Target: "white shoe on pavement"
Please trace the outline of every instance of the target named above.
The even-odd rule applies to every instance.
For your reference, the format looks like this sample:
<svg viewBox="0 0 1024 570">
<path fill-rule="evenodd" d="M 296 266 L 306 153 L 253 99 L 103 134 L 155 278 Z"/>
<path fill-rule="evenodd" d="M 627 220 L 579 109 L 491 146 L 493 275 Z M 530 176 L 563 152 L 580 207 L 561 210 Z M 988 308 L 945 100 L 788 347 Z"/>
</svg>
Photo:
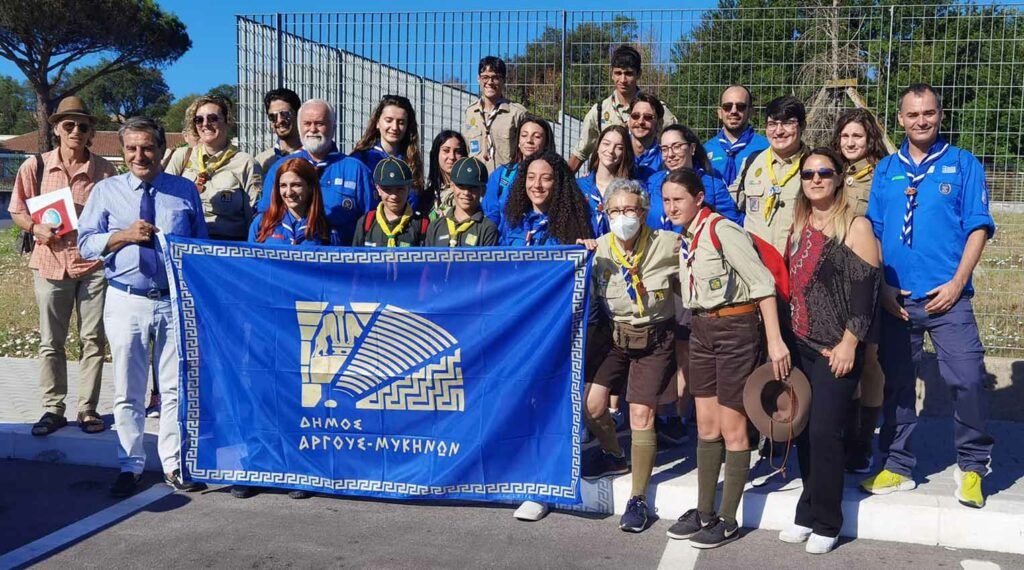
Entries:
<svg viewBox="0 0 1024 570">
<path fill-rule="evenodd" d="M 807 553 L 814 554 L 825 554 L 833 550 L 837 544 L 838 540 L 838 537 L 826 537 L 812 533 L 808 538 L 805 550 Z"/>
<path fill-rule="evenodd" d="M 514 518 L 524 521 L 538 521 L 544 518 L 549 513 L 549 508 L 547 504 L 533 501 L 524 501 L 514 513 Z"/>
<path fill-rule="evenodd" d="M 789 528 L 780 532 L 778 538 L 785 543 L 798 544 L 807 541 L 812 532 L 811 528 L 796 524 L 794 524 Z"/>
</svg>

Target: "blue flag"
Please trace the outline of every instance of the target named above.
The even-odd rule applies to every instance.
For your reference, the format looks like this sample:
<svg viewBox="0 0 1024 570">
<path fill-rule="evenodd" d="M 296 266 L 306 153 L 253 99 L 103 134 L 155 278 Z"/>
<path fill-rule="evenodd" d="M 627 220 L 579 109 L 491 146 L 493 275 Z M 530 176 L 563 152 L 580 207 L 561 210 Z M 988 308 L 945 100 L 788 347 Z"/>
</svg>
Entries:
<svg viewBox="0 0 1024 570">
<path fill-rule="evenodd" d="M 523 248 L 391 249 L 296 248 L 192 240 L 167 236 L 167 270 L 171 273 L 182 361 L 180 414 L 183 466 L 194 481 L 252 485 L 374 497 L 535 501 L 579 504 L 585 318 L 589 294 L 588 253 L 580 247 Z"/>
</svg>

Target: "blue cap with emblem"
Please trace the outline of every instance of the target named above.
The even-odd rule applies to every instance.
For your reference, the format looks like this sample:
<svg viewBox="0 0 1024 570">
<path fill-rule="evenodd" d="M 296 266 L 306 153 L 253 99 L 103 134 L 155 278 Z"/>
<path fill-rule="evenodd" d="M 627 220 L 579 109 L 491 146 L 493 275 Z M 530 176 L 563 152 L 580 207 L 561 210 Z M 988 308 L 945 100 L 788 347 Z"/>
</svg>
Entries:
<svg viewBox="0 0 1024 570">
<path fill-rule="evenodd" d="M 410 167 L 402 160 L 390 156 L 378 162 L 373 172 L 373 180 L 378 186 L 385 187 L 400 187 L 412 185 L 413 177 Z"/>
<path fill-rule="evenodd" d="M 480 160 L 474 157 L 465 157 L 458 160 L 453 166 L 451 173 L 451 182 L 461 188 L 481 188 L 486 187 L 488 176 L 487 166 Z"/>
</svg>

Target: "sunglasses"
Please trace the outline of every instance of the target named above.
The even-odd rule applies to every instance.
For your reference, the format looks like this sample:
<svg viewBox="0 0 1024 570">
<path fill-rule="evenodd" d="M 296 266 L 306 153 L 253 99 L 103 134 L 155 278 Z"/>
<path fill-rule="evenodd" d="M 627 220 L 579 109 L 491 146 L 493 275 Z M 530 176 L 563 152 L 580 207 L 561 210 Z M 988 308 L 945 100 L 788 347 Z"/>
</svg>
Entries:
<svg viewBox="0 0 1024 570">
<path fill-rule="evenodd" d="M 77 126 L 80 133 L 88 133 L 91 129 L 91 124 L 82 122 L 67 121 L 61 123 L 61 127 L 66 133 L 70 133 L 74 131 Z"/>
<path fill-rule="evenodd" d="M 294 115 L 291 111 L 281 111 L 276 113 L 268 112 L 267 116 L 271 123 L 276 123 L 279 121 L 289 122 L 293 119 Z"/>
<path fill-rule="evenodd" d="M 652 114 L 633 112 L 630 116 L 631 120 L 638 121 L 653 122 L 656 117 Z"/>
<path fill-rule="evenodd" d="M 746 112 L 749 107 L 748 103 L 738 102 L 724 102 L 726 103 L 721 103 L 720 107 L 723 111 L 728 112 L 732 112 L 734 108 L 740 113 Z"/>
<path fill-rule="evenodd" d="M 832 177 L 836 175 L 836 170 L 829 168 L 822 168 L 815 170 L 802 170 L 800 174 L 801 179 L 805 181 L 813 180 L 816 175 L 823 179 Z"/>
<path fill-rule="evenodd" d="M 205 121 L 206 124 L 213 125 L 219 123 L 221 119 L 217 114 L 210 114 L 205 116 L 197 115 L 194 117 L 193 121 L 196 126 L 202 125 Z"/>
</svg>

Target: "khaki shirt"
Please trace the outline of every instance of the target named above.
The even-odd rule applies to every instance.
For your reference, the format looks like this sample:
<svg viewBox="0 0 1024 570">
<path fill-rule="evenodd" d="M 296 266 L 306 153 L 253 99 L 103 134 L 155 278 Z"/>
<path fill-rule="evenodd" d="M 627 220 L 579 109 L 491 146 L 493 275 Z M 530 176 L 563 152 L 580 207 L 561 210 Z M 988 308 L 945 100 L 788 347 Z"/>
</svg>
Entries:
<svg viewBox="0 0 1024 570">
<path fill-rule="evenodd" d="M 681 263 L 680 276 L 684 306 L 692 310 L 712 310 L 726 306 L 749 303 L 775 294 L 775 283 L 771 273 L 762 262 L 749 235 L 741 227 L 723 217 L 714 228 L 721 245 L 721 253 L 715 246 L 710 235 L 710 222 L 703 227 L 695 250 L 689 253 L 693 263 Z M 699 219 L 698 215 L 687 228 L 684 236 L 686 243 L 692 246 Z"/>
<path fill-rule="evenodd" d="M 765 220 L 764 206 L 773 185 L 766 164 L 768 151 L 766 150 L 755 156 L 745 178 L 743 194 L 739 195 L 739 176 L 731 190 L 741 211 L 745 211 L 744 229 L 770 243 L 783 255 L 791 226 L 792 226 L 797 195 L 801 184 L 799 173 L 793 175 L 781 188 L 781 193 L 777 198 L 778 205 L 770 223 Z M 802 145 L 800 150 L 786 159 L 781 159 L 772 151 L 772 168 L 777 179 L 781 182 L 792 167 L 798 164 L 807 147 Z M 746 166 L 745 160 L 740 169 L 741 174 Z"/>
<path fill-rule="evenodd" d="M 867 209 L 870 192 L 873 178 L 874 166 L 869 160 L 865 158 L 849 166 L 844 174 L 844 178 L 848 204 L 857 216 L 865 216 Z M 863 175 L 859 179 L 857 175 Z"/>
<path fill-rule="evenodd" d="M 592 106 L 586 115 L 582 123 L 580 139 L 576 147 L 571 154 L 585 163 L 590 157 L 603 129 L 611 125 L 618 125 L 627 126 L 629 105 L 620 103 L 614 90 L 610 95 L 599 103 Z M 662 128 L 678 123 L 677 119 L 662 100 L 664 115 L 662 123 Z"/>
<path fill-rule="evenodd" d="M 270 167 L 287 154 L 280 154 L 276 146 L 265 150 L 256 155 L 254 159 L 260 166 L 262 174 L 269 171 Z"/>
<path fill-rule="evenodd" d="M 497 107 L 497 112 L 488 130 L 487 121 L 490 114 L 482 109 L 482 102 L 478 100 L 466 108 L 463 133 L 466 139 L 468 156 L 478 158 L 486 164 L 489 172 L 493 172 L 497 166 L 511 162 L 514 153 L 512 137 L 515 129 L 527 112 L 526 108 L 519 104 L 503 99 Z M 493 156 L 489 155 L 487 137 L 488 131 L 492 136 L 495 148 Z"/>
<path fill-rule="evenodd" d="M 254 214 L 254 206 L 257 202 L 262 188 L 262 171 L 259 165 L 251 155 L 238 151 L 228 162 L 216 170 L 211 179 L 205 183 L 205 188 L 200 193 L 210 239 L 243 240 L 247 239 L 249 226 Z M 174 151 L 166 170 L 170 174 L 182 176 L 194 182 L 198 176 L 198 148 L 193 149 L 189 157 L 188 163 L 184 165 L 187 146 Z M 219 153 L 208 158 L 208 162 L 214 162 L 229 148 L 234 148 L 230 146 Z"/>
<path fill-rule="evenodd" d="M 640 277 L 646 291 L 644 299 L 644 315 L 640 317 L 637 305 L 629 296 L 621 268 L 611 250 L 610 239 L 617 239 L 610 232 L 597 240 L 598 245 L 594 258 L 591 276 L 594 299 L 614 321 L 637 326 L 657 323 L 675 318 L 674 290 L 679 268 L 679 257 L 677 252 L 678 234 L 669 231 L 648 230 L 647 244 L 640 263 Z"/>
</svg>

